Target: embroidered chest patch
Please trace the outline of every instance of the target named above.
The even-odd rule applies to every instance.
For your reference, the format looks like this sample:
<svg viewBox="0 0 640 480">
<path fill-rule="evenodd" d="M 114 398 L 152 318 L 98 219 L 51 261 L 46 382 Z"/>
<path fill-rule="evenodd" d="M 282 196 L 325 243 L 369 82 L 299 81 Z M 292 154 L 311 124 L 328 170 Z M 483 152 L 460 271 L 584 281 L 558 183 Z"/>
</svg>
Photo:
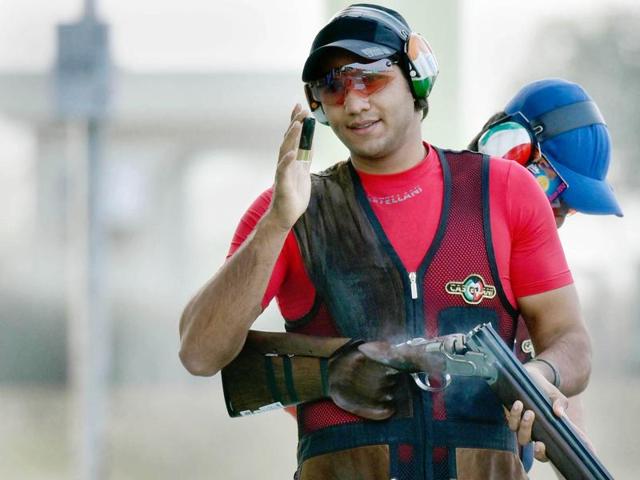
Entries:
<svg viewBox="0 0 640 480">
<path fill-rule="evenodd" d="M 487 284 L 483 277 L 477 274 L 472 274 L 468 276 L 461 282 L 450 281 L 445 286 L 446 292 L 453 295 L 460 295 L 466 303 L 474 305 L 478 304 L 485 298 L 490 299 L 494 298 L 496 294 L 496 289 L 494 286 Z"/>
</svg>

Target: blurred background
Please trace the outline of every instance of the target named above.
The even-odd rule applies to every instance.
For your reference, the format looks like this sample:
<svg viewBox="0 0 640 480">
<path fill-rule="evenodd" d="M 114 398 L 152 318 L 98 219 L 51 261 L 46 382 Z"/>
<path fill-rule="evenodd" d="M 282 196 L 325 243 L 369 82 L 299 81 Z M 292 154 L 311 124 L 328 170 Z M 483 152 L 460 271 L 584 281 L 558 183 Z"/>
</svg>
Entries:
<svg viewBox="0 0 640 480">
<path fill-rule="evenodd" d="M 305 103 L 299 74 L 315 32 L 346 2 L 333 0 L 255 0 L 174 2 L 166 0 L 1 0 L 0 17 L 0 479 L 291 479 L 295 468 L 295 421 L 281 411 L 240 419 L 227 419 L 219 378 L 192 378 L 178 362 L 178 322 L 183 306 L 224 260 L 236 223 L 255 197 L 271 185 L 278 147 L 294 103 Z M 398 9 L 431 43 L 442 70 L 430 99 L 431 111 L 423 126 L 425 139 L 440 146 L 462 149 L 494 112 L 499 110 L 523 83 L 547 76 L 560 76 L 581 83 L 595 99 L 608 122 L 614 144 L 610 180 L 624 209 L 625 218 L 574 215 L 560 232 L 594 341 L 594 373 L 585 397 L 589 434 L 601 457 L 616 478 L 636 478 L 640 455 L 636 434 L 640 400 L 640 308 L 634 295 L 640 279 L 640 175 L 633 142 L 640 128 L 640 8 L 635 0 L 513 2 L 509 0 L 398 0 L 379 3 Z M 313 170 L 320 170 L 348 155 L 326 127 L 317 127 Z M 282 319 L 273 304 L 256 323 L 257 329 L 282 330 Z M 547 466 L 536 466 L 531 478 L 554 478 Z"/>
</svg>

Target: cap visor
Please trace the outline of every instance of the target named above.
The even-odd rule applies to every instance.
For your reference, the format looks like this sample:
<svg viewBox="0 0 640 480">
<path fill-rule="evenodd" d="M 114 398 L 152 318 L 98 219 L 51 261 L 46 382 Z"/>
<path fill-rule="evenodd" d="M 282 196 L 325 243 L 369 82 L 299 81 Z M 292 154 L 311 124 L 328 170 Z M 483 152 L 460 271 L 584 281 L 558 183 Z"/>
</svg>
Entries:
<svg viewBox="0 0 640 480">
<path fill-rule="evenodd" d="M 322 65 L 322 61 L 327 54 L 336 49 L 345 50 L 356 55 L 366 61 L 372 61 L 384 58 L 394 54 L 395 50 L 387 46 L 361 40 L 347 39 L 343 39 L 323 46 L 315 50 L 307 59 L 304 66 L 302 76 L 302 81 L 307 82 L 316 79 L 325 73 L 328 69 Z"/>
<path fill-rule="evenodd" d="M 568 188 L 563 192 L 562 197 L 570 207 L 580 212 L 587 214 L 615 215 L 621 217 L 623 216 L 622 210 L 616 198 L 610 185 L 604 180 L 599 180 L 579 174 L 557 162 L 553 162 L 553 166 L 568 184 Z"/>
</svg>

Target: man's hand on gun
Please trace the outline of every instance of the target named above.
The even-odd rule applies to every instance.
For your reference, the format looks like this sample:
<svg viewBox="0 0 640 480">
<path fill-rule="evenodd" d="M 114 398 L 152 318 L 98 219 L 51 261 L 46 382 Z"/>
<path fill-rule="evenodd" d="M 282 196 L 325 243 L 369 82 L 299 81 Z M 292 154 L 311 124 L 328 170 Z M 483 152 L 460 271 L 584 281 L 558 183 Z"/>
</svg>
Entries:
<svg viewBox="0 0 640 480">
<path fill-rule="evenodd" d="M 334 356 L 329 363 L 329 391 L 331 399 L 342 409 L 371 420 L 380 420 L 388 418 L 395 413 L 394 398 L 394 391 L 401 373 L 428 371 L 434 373 L 441 370 L 444 364 L 441 356 L 425 354 L 417 349 L 405 344 L 396 346 L 382 341 L 364 343 Z"/>
<path fill-rule="evenodd" d="M 424 343 L 411 341 L 396 345 L 392 345 L 386 342 L 371 342 L 360 345 L 358 348 L 369 360 L 403 372 L 423 372 L 435 377 L 440 376 L 445 367 L 445 358 L 442 352 L 425 352 Z M 526 445 L 532 441 L 532 429 L 535 418 L 534 412 L 530 410 L 523 411 L 523 405 L 521 401 L 515 401 L 510 411 L 505 408 L 506 419 L 509 428 L 517 434 L 517 438 L 520 445 Z M 526 365 L 527 370 L 531 377 L 551 399 L 555 415 L 566 417 L 567 398 L 538 371 L 536 366 Z M 449 335 L 430 340 L 436 342 L 441 342 L 441 350 L 453 353 L 462 343 L 463 335 Z M 535 458 L 541 461 L 548 461 L 544 442 L 535 442 L 534 452 Z"/>
<path fill-rule="evenodd" d="M 393 393 L 398 381 L 398 376 L 401 372 L 370 359 L 354 347 L 335 356 L 329 360 L 329 394 L 334 403 L 343 409 L 359 416 L 373 420 L 384 420 L 395 413 Z"/>
<path fill-rule="evenodd" d="M 515 402 L 510 410 L 505 409 L 506 420 L 510 429 L 517 433 L 518 442 L 522 447 L 532 441 L 532 429 L 535 418 L 535 413 L 530 410 L 524 410 L 523 403 L 519 400 Z M 531 363 L 523 365 L 531 377 L 536 383 L 548 396 L 552 403 L 554 413 L 559 417 L 563 417 L 568 420 L 566 414 L 566 410 L 568 406 L 568 400 L 555 386 L 551 384 L 539 370 L 536 365 Z M 543 442 L 536 441 L 534 444 L 534 455 L 537 460 L 545 462 L 549 460 L 546 455 L 546 448 Z"/>
</svg>

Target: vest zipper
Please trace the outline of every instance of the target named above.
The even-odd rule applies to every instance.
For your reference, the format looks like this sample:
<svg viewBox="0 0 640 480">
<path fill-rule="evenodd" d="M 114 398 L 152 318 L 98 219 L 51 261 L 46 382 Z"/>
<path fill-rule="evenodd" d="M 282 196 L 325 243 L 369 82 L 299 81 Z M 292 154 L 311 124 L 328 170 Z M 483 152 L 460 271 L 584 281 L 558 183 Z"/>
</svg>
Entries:
<svg viewBox="0 0 640 480">
<path fill-rule="evenodd" d="M 419 332 L 424 331 L 418 324 L 420 317 L 418 295 L 418 291 L 417 272 L 407 272 L 410 286 L 411 301 L 408 302 L 409 314 L 410 316 L 407 318 L 408 330 L 413 336 L 425 336 Z M 427 411 L 425 407 L 424 393 L 414 389 L 414 393 L 410 393 L 411 402 L 414 413 L 414 419 L 417 424 L 417 431 L 421 432 L 426 431 L 427 419 Z M 416 465 L 418 470 L 416 473 L 420 472 L 420 476 L 415 478 L 425 479 L 430 478 L 426 473 L 426 465 L 429 465 L 426 461 L 426 455 L 430 455 L 426 448 L 425 440 L 421 435 L 417 435 L 414 439 L 414 448 L 418 449 L 425 452 L 416 458 L 416 464 L 420 463 L 423 465 Z M 422 459 L 419 463 L 417 459 Z"/>
<path fill-rule="evenodd" d="M 411 298 L 414 299 L 414 300 L 418 298 L 418 292 L 416 279 L 417 277 L 416 272 L 409 272 L 408 274 L 410 283 L 411 293 Z"/>
</svg>

